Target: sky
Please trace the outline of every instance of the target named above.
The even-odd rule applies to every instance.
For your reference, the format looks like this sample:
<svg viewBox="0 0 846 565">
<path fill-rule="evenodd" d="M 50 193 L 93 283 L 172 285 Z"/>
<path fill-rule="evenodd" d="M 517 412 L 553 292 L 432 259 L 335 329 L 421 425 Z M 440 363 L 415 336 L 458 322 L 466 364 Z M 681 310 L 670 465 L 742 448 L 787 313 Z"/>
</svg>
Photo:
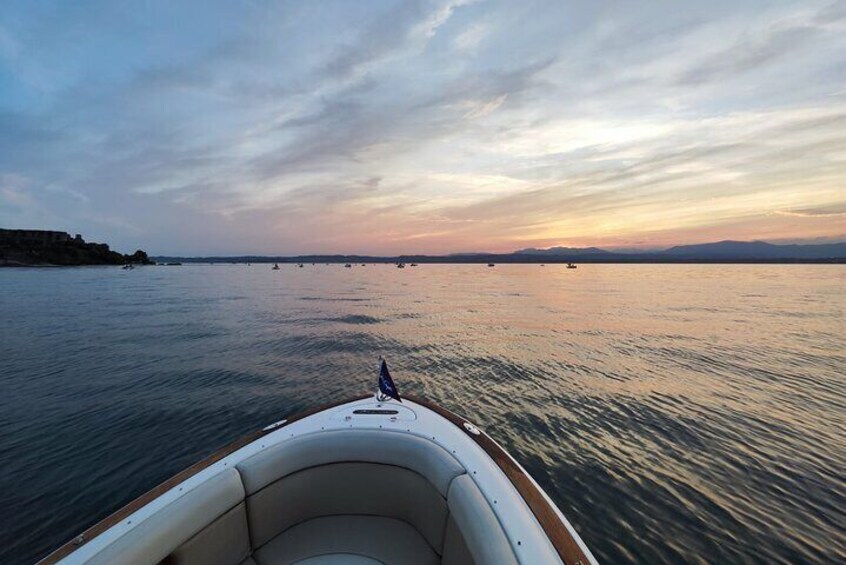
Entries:
<svg viewBox="0 0 846 565">
<path fill-rule="evenodd" d="M 182 255 L 505 252 L 528 247 L 654 248 L 727 239 L 785 242 L 846 241 L 846 0 L 711 0 L 707 2 L 609 0 L 250 2 L 184 1 L 4 0 L 0 16 L 0 227 L 64 230 L 127 252 L 140 247 L 152 254 Z"/>
</svg>

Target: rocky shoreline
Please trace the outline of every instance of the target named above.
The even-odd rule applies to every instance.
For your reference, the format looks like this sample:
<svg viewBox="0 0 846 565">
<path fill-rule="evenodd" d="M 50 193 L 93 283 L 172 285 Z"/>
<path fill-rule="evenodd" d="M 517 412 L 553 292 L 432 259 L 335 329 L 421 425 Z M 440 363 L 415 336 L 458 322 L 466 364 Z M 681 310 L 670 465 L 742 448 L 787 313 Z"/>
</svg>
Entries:
<svg viewBox="0 0 846 565">
<path fill-rule="evenodd" d="M 131 255 L 127 255 L 111 250 L 108 244 L 87 242 L 78 234 L 74 237 L 65 232 L 41 230 L 18 230 L 0 229 L 0 267 L 55 267 L 99 265 L 152 264 L 145 251 L 138 250 Z"/>
</svg>

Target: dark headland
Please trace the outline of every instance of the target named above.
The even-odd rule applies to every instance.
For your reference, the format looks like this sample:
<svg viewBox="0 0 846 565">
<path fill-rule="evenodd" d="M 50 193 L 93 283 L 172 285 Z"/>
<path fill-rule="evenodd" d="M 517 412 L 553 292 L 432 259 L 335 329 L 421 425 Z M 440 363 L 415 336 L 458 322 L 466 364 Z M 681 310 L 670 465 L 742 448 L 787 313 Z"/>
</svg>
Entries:
<svg viewBox="0 0 846 565">
<path fill-rule="evenodd" d="M 60 231 L 0 229 L 0 267 L 29 266 L 69 266 L 98 265 L 147 264 L 151 262 L 144 251 L 138 250 L 131 255 L 125 255 L 111 250 L 108 244 L 87 242 L 77 233 L 74 238 L 68 233 Z"/>
<path fill-rule="evenodd" d="M 713 243 L 678 246 L 663 250 L 640 252 L 604 250 L 596 247 L 584 248 L 555 247 L 548 249 L 527 249 L 505 254 L 472 253 L 443 255 L 410 255 L 388 256 L 353 255 L 248 256 L 177 257 L 165 256 L 153 257 L 160 262 L 201 263 L 436 263 L 565 263 L 569 262 L 588 263 L 828 263 L 841 264 L 846 263 L 846 242 L 822 244 L 782 245 L 758 241 L 747 242 L 735 241 L 722 241 Z"/>
</svg>

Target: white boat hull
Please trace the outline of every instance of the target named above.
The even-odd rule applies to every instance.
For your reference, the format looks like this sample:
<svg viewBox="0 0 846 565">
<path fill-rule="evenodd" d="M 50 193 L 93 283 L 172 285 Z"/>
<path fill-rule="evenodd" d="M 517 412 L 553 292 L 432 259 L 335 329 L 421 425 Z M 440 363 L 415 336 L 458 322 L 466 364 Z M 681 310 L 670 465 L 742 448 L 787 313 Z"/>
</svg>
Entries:
<svg viewBox="0 0 846 565">
<path fill-rule="evenodd" d="M 158 534 L 161 555 L 148 551 L 135 554 L 131 540 L 140 538 L 139 529 L 154 530 L 179 513 L 193 491 L 198 493 L 229 474 L 245 483 L 247 506 L 251 499 L 250 483 L 278 467 L 302 463 L 296 469 L 343 462 L 387 464 L 392 467 L 407 467 L 432 481 L 446 499 L 454 475 L 442 480 L 443 470 L 431 470 L 435 457 L 423 453 L 418 462 L 402 459 L 409 446 L 444 454 L 443 468 L 457 467 L 463 483 L 485 500 L 468 510 L 473 516 L 462 529 L 467 548 L 476 564 L 516 562 L 526 564 L 555 563 L 579 564 L 597 563 L 572 526 L 529 474 L 486 434 L 460 417 L 423 400 L 381 401 L 367 397 L 281 420 L 215 454 L 151 491 L 45 558 L 42 563 L 98 563 L 139 556 L 126 562 L 166 558 L 174 548 L 164 546 L 163 538 L 180 546 L 186 542 L 170 530 Z M 496 517 L 485 544 L 473 540 L 481 534 L 467 531 L 486 516 Z M 433 562 L 440 562 L 444 541 L 435 542 Z M 256 565 L 264 565 L 261 548 L 250 549 Z M 464 511 L 451 508 L 451 514 L 458 523 Z M 182 538 L 193 532 L 188 526 L 180 525 Z M 308 446 L 336 445 L 332 450 Z M 381 496 L 398 496 L 388 488 Z M 491 540 L 502 539 L 500 547 Z M 265 488 L 264 482 L 253 490 Z"/>
</svg>

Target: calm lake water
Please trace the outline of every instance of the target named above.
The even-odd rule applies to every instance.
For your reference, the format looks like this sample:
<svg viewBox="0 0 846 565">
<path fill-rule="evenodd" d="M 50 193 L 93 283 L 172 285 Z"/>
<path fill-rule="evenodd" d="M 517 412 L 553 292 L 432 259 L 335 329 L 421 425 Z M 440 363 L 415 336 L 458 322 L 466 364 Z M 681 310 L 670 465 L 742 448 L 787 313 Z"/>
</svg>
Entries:
<svg viewBox="0 0 846 565">
<path fill-rule="evenodd" d="M 126 272 L 116 268 L 0 269 L 0 563 L 30 563 L 122 505 L 231 440 L 298 410 L 375 389 L 378 354 L 387 357 L 400 390 L 429 398 L 471 419 L 506 447 L 552 496 L 602 563 L 752 563 L 845 562 L 846 551 L 846 266 L 583 265 L 576 271 L 555 265 L 427 265 L 399 270 L 391 266 L 284 266 L 255 265 L 148 267 Z"/>
</svg>

